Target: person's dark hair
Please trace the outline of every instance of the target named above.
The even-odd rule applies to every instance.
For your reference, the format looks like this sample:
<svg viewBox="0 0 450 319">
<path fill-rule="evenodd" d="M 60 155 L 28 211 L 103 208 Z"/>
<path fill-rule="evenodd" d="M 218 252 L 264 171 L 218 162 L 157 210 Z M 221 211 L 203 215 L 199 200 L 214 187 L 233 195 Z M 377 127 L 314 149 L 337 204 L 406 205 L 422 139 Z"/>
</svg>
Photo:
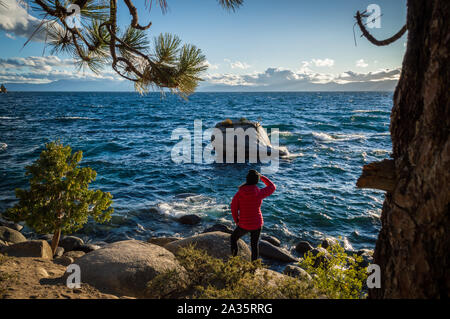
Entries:
<svg viewBox="0 0 450 319">
<path fill-rule="evenodd" d="M 254 185 L 258 184 L 258 183 L 260 179 L 260 175 L 256 170 L 252 169 L 250 170 L 249 170 L 247 175 L 246 178 L 246 185 Z"/>
</svg>

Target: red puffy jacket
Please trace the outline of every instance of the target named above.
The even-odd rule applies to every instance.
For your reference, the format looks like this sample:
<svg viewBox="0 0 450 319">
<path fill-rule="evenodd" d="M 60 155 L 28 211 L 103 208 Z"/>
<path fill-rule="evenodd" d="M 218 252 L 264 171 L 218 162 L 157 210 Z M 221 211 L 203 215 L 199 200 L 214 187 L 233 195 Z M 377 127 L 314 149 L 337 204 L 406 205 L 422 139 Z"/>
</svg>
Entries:
<svg viewBox="0 0 450 319">
<path fill-rule="evenodd" d="M 232 216 L 236 224 L 240 227 L 246 230 L 255 230 L 261 228 L 264 222 L 260 208 L 264 198 L 269 196 L 276 190 L 276 186 L 267 178 L 265 176 L 261 176 L 261 181 L 267 186 L 261 190 L 255 185 L 245 185 L 240 188 L 233 198 L 231 205 Z"/>
</svg>

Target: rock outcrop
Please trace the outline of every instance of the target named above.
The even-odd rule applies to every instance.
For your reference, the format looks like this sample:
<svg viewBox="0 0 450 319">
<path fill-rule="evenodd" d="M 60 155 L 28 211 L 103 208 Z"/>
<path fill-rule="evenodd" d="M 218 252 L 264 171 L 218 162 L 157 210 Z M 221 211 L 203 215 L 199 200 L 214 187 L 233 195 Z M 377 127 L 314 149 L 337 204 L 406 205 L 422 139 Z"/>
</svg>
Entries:
<svg viewBox="0 0 450 319">
<path fill-rule="evenodd" d="M 218 231 L 231 234 L 233 233 L 233 229 L 230 227 L 226 225 L 222 224 L 214 224 L 213 226 L 209 227 L 202 232 L 204 233 Z"/>
<path fill-rule="evenodd" d="M 309 242 L 305 241 L 301 241 L 296 245 L 295 249 L 298 253 L 303 255 L 309 251 L 310 251 L 314 248 Z"/>
<path fill-rule="evenodd" d="M 262 234 L 261 239 L 266 241 L 270 243 L 275 246 L 280 247 L 281 245 L 281 243 L 279 239 L 273 236 L 267 235 L 263 235 Z"/>
<path fill-rule="evenodd" d="M 137 297 L 146 297 L 146 293 L 147 283 L 159 274 L 172 270 L 176 270 L 180 275 L 178 280 L 184 280 L 185 269 L 180 265 L 173 254 L 167 250 L 159 246 L 144 242 L 135 240 L 127 240 L 107 245 L 100 249 L 91 252 L 76 260 L 81 269 L 81 281 L 95 287 L 101 291 L 118 294 Z"/>
<path fill-rule="evenodd" d="M 9 256 L 18 257 L 34 257 L 52 260 L 53 256 L 52 251 L 50 245 L 44 240 L 33 240 L 31 241 L 27 241 L 21 242 L 7 246 L 3 247 L 0 252 Z"/>
<path fill-rule="evenodd" d="M 275 152 L 278 152 L 280 157 L 284 157 L 290 155 L 286 147 L 273 146 L 266 132 L 260 123 L 250 121 L 243 119 L 233 121 L 228 119 L 215 125 L 215 130 L 211 137 L 211 142 L 216 154 L 216 162 L 220 163 L 225 162 L 231 162 L 226 160 L 227 155 L 233 159 L 233 163 L 236 163 L 238 158 L 242 158 L 246 161 L 249 160 L 253 162 L 260 161 L 270 160 L 270 156 Z M 227 133 L 235 135 L 228 137 L 234 143 L 227 145 Z M 231 130 L 228 133 L 227 129 Z"/>
<path fill-rule="evenodd" d="M 60 240 L 59 245 L 60 246 L 64 248 L 66 252 L 74 250 L 78 250 L 80 247 L 84 245 L 84 241 L 81 239 L 77 237 L 73 236 L 65 236 Z"/>
<path fill-rule="evenodd" d="M 193 214 L 190 214 L 182 216 L 177 220 L 182 224 L 189 225 L 195 225 L 201 222 L 201 218 L 197 215 Z"/>
<path fill-rule="evenodd" d="M 16 243 L 25 242 L 27 239 L 18 231 L 4 226 L 0 226 L 0 240 L 1 240 L 7 243 L 11 243 L 15 244 Z"/>
<path fill-rule="evenodd" d="M 263 257 L 264 257 L 275 260 L 285 262 L 290 262 L 299 261 L 294 257 L 287 251 L 281 248 L 275 246 L 268 242 L 264 240 L 260 240 L 259 245 L 259 254 Z"/>
</svg>

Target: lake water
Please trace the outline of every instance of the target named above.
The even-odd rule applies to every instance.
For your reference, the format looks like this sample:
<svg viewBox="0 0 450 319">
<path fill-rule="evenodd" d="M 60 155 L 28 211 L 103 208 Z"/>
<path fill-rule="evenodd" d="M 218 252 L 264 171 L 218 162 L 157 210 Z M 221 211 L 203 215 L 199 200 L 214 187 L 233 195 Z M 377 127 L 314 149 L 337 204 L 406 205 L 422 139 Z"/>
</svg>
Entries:
<svg viewBox="0 0 450 319">
<path fill-rule="evenodd" d="M 77 150 L 82 150 L 84 155 L 82 165 L 89 165 L 98 172 L 97 180 L 91 186 L 113 193 L 115 213 L 111 222 L 104 225 L 88 224 L 79 234 L 92 239 L 110 242 L 129 238 L 146 239 L 152 236 L 173 235 L 186 236 L 200 232 L 206 227 L 218 222 L 231 224 L 232 220 L 229 205 L 238 185 L 242 183 L 251 164 L 176 164 L 171 159 L 171 150 L 178 141 L 170 139 L 174 128 L 185 128 L 193 132 L 195 119 L 202 120 L 204 130 L 227 118 L 260 120 L 265 129 L 276 128 L 280 129 L 280 144 L 297 156 L 281 161 L 278 172 L 269 176 L 277 186 L 277 191 L 264 201 L 262 208 L 265 221 L 264 232 L 279 238 L 285 247 L 290 248 L 300 240 L 307 240 L 317 244 L 324 236 L 343 237 L 356 249 L 374 247 L 380 225 L 380 216 L 384 192 L 356 189 L 355 184 L 364 164 L 389 157 L 391 146 L 389 131 L 389 119 L 393 93 L 195 93 L 187 102 L 171 94 L 162 98 L 158 92 L 143 96 L 133 93 L 15 93 L 0 95 L 0 213 L 15 203 L 14 189 L 27 187 L 24 168 L 37 158 L 45 143 L 57 139 Z M 193 213 L 200 215 L 204 219 L 201 224 L 193 227 L 179 224 L 176 220 L 180 215 Z"/>
</svg>

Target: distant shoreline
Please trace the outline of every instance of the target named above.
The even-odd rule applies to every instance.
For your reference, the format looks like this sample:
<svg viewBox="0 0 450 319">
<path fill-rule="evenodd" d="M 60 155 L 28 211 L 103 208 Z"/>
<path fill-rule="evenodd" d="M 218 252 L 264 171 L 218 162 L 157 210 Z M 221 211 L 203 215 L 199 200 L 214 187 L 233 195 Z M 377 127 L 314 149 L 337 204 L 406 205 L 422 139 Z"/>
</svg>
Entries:
<svg viewBox="0 0 450 319">
<path fill-rule="evenodd" d="M 320 90 L 316 91 L 200 91 L 193 93 L 193 95 L 198 94 L 210 93 L 231 94 L 248 94 L 285 93 L 394 93 L 394 90 L 384 90 L 362 91 L 327 91 Z M 52 91 L 26 90 L 16 90 L 12 91 L 8 91 L 8 93 L 135 93 L 139 95 L 139 93 L 134 91 L 118 91 L 114 90 L 108 91 L 62 91 L 56 90 Z M 156 94 L 160 95 L 160 92 L 150 92 L 143 95 Z M 169 91 L 165 93 L 170 93 Z"/>
</svg>

